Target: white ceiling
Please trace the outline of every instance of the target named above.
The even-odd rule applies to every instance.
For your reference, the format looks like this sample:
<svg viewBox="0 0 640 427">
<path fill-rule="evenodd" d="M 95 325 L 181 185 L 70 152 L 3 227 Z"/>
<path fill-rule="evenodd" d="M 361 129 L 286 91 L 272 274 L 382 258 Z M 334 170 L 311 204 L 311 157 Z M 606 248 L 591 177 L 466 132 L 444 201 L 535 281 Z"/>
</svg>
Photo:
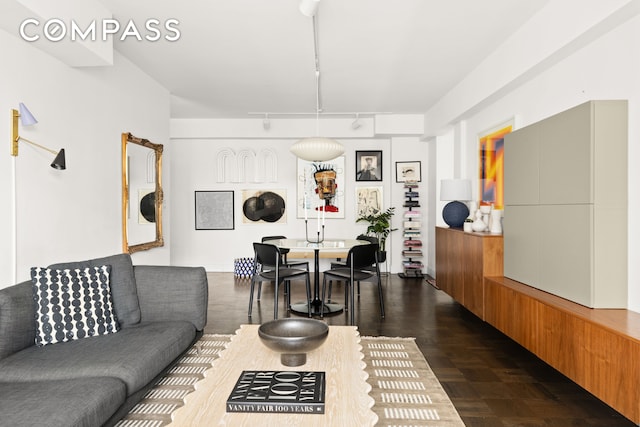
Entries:
<svg viewBox="0 0 640 427">
<path fill-rule="evenodd" d="M 298 12 L 299 0 L 194 0 L 183 2 L 160 0 L 99 0 L 122 23 L 132 18 L 138 25 L 149 18 L 178 19 L 181 36 L 178 41 L 141 42 L 131 38 L 114 42 L 117 50 L 168 89 L 172 95 L 171 115 L 175 118 L 224 117 L 247 117 L 249 112 L 296 113 L 315 113 L 316 92 L 312 20 Z M 423 113 L 543 6 L 549 0 L 321 0 L 317 15 L 318 47 L 321 77 L 321 102 L 324 113 L 365 112 Z"/>
</svg>

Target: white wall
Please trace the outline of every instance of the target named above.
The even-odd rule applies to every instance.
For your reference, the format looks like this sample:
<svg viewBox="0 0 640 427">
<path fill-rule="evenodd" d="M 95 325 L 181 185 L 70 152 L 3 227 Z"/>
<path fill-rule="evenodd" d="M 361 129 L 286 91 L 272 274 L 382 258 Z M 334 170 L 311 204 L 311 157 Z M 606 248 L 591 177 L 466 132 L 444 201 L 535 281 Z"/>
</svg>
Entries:
<svg viewBox="0 0 640 427">
<path fill-rule="evenodd" d="M 6 32 L 0 30 L 0 48 L 6 65 L 0 69 L 0 111 L 5 119 L 0 120 L 0 130 L 5 146 L 0 157 L 0 197 L 2 201 L 0 218 L 0 288 L 12 285 L 14 269 L 12 235 L 12 165 L 15 160 L 17 200 L 17 246 L 16 277 L 20 281 L 29 279 L 29 267 L 122 253 L 121 224 L 121 199 L 120 134 L 127 131 L 158 143 L 167 144 L 169 133 L 169 93 L 119 54 L 115 54 L 114 66 L 97 68 L 72 68 Z M 66 149 L 67 170 L 57 171 L 49 167 L 53 155 L 20 142 L 19 157 L 9 156 L 10 138 L 10 110 L 18 107 L 19 102 L 24 102 L 40 123 L 33 126 L 20 128 L 20 135 L 56 150 L 62 147 Z M 165 247 L 133 255 L 135 263 L 169 263 L 169 244 Z M 167 166 L 164 176 L 168 187 L 170 174 Z M 165 206 L 166 222 L 170 216 L 168 206 Z"/>
<path fill-rule="evenodd" d="M 171 263 L 175 265 L 203 265 L 209 271 L 233 271 L 233 259 L 241 257 L 253 257 L 253 250 L 251 244 L 266 235 L 283 235 L 291 237 L 304 237 L 304 220 L 295 216 L 297 158 L 288 149 L 297 139 L 309 135 L 301 133 L 310 128 L 300 124 L 300 119 L 273 119 L 270 132 L 263 131 L 261 121 L 235 119 L 231 127 L 228 121 L 200 121 L 172 119 L 171 168 L 174 172 L 171 183 L 172 228 Z M 366 230 L 366 223 L 356 223 L 355 186 L 383 186 L 384 208 L 396 206 L 398 215 L 394 216 L 393 227 L 401 227 L 404 186 L 395 182 L 395 162 L 421 160 L 423 167 L 427 166 L 426 145 L 415 136 L 396 139 L 393 135 L 375 137 L 371 126 L 363 130 L 360 138 L 353 138 L 350 122 L 338 119 L 325 121 L 321 127 L 345 145 L 345 188 L 337 190 L 345 193 L 345 219 L 326 219 L 326 238 L 353 238 Z M 257 152 L 266 147 L 275 151 L 277 158 L 277 182 L 249 183 L 217 182 L 216 154 L 222 149 L 228 148 L 237 152 L 247 149 Z M 235 230 L 195 230 L 195 211 L 194 192 L 207 191 L 234 191 Z M 287 215 L 286 224 L 242 223 L 242 191 L 246 189 L 274 189 L 286 191 Z M 357 150 L 383 150 L 383 182 L 355 182 L 355 154 Z M 392 233 L 389 240 L 389 270 L 399 272 L 401 268 L 402 233 L 398 231 Z M 398 132 L 392 125 L 385 123 L 384 132 Z M 329 261 L 322 260 L 321 268 L 327 268 Z M 414 125 L 408 125 L 409 131 L 416 132 Z M 228 139 L 233 135 L 242 136 L 235 139 Z M 278 133 L 288 138 L 277 137 Z M 297 138 L 290 138 L 297 133 Z"/>
<path fill-rule="evenodd" d="M 459 105 L 465 110 L 439 112 L 435 109 L 427 114 L 427 119 L 446 116 L 459 117 L 452 123 L 439 123 L 449 129 L 461 120 L 466 121 L 465 152 L 466 167 L 462 172 L 463 177 L 477 179 L 477 137 L 483 131 L 507 120 L 516 118 L 516 128 L 530 124 L 591 99 L 629 99 L 629 194 L 628 202 L 630 219 L 634 218 L 634 214 L 640 207 L 640 170 L 635 166 L 640 160 L 640 150 L 637 143 L 640 133 L 640 53 L 638 49 L 640 38 L 640 18 L 634 8 L 635 15 L 628 15 L 612 24 L 610 17 L 603 20 L 609 24 L 598 33 L 589 35 L 588 39 L 567 56 L 516 85 L 499 89 L 500 96 L 490 102 L 479 103 L 480 108 Z M 628 308 L 640 312 L 640 266 L 635 261 L 640 253 L 639 233 L 640 229 L 636 221 L 630 221 L 628 228 L 629 236 L 629 293 Z M 546 26 L 547 39 L 553 36 L 555 28 Z M 485 80 L 491 81 L 491 75 L 484 75 Z M 529 42 L 534 45 L 537 40 L 533 39 Z M 484 87 L 493 85 L 487 82 Z M 570 26 L 575 23 L 564 23 Z"/>
</svg>

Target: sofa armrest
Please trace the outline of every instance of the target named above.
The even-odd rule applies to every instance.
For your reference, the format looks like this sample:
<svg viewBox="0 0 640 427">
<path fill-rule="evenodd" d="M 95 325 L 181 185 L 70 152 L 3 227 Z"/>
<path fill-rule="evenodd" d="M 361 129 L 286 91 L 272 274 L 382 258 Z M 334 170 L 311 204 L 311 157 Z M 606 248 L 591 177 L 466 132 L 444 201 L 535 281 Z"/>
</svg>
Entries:
<svg viewBox="0 0 640 427">
<path fill-rule="evenodd" d="M 35 345 L 36 325 L 35 317 L 36 313 L 33 295 L 33 286 L 31 281 L 26 281 L 19 284 L 0 290 L 0 360 L 27 347 Z"/>
<path fill-rule="evenodd" d="M 183 320 L 192 322 L 198 331 L 202 331 L 207 321 L 208 291 L 208 283 L 205 269 L 200 267 L 152 266 L 134 266 L 134 271 L 141 313 L 141 322 L 157 321 Z"/>
</svg>

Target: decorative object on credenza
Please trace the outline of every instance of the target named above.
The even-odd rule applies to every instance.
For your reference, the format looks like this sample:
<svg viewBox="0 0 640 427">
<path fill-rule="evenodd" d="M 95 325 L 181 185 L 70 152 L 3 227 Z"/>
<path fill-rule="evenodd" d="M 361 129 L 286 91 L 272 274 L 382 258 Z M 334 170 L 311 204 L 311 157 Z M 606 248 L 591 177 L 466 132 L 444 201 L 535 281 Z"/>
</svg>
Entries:
<svg viewBox="0 0 640 427">
<path fill-rule="evenodd" d="M 319 414 L 325 414 L 325 391 L 326 387 L 325 372 L 315 371 L 243 371 L 228 398 L 226 404 L 226 412 L 292 413 Z"/>
<path fill-rule="evenodd" d="M 492 205 L 485 204 L 481 204 L 479 208 L 479 212 L 481 213 L 482 217 L 482 221 L 485 223 L 486 227 L 484 231 L 488 231 L 489 226 L 490 222 L 490 216 L 493 209 Z"/>
<path fill-rule="evenodd" d="M 453 228 L 461 228 L 465 220 L 469 215 L 469 210 L 467 206 L 463 201 L 467 201 L 471 199 L 471 181 L 466 179 L 441 179 L 440 201 L 451 201 L 443 209 L 442 215 L 445 223 Z"/>
<path fill-rule="evenodd" d="M 36 124 L 37 120 L 23 103 L 19 103 L 19 111 L 12 108 L 11 139 L 11 155 L 15 157 L 18 156 L 19 141 L 23 141 L 31 145 L 49 152 L 56 156 L 51 164 L 52 168 L 59 170 L 65 170 L 66 166 L 65 149 L 60 149 L 59 151 L 55 151 L 44 146 L 24 138 L 19 135 L 18 122 L 19 117 L 23 126 L 28 126 Z"/>
<path fill-rule="evenodd" d="M 261 325 L 258 330 L 259 337 L 264 345 L 273 350 L 281 353 L 281 363 L 285 366 L 300 366 L 305 364 L 307 357 L 306 353 L 319 347 L 325 342 L 329 332 L 329 328 L 327 324 L 321 321 L 313 319 L 289 318 L 279 319 L 266 322 Z"/>
<path fill-rule="evenodd" d="M 472 231 L 477 232 L 482 232 L 486 231 L 487 227 L 487 225 L 483 220 L 483 215 L 480 209 L 478 209 L 475 215 L 476 219 L 475 220 L 472 224 Z"/>
<path fill-rule="evenodd" d="M 494 208 L 491 213 L 490 217 L 489 228 L 489 232 L 492 234 L 502 234 L 502 224 L 503 210 Z"/>
<path fill-rule="evenodd" d="M 472 225 L 474 221 L 474 220 L 470 218 L 466 218 L 463 224 L 463 231 L 468 232 L 473 232 Z"/>
</svg>

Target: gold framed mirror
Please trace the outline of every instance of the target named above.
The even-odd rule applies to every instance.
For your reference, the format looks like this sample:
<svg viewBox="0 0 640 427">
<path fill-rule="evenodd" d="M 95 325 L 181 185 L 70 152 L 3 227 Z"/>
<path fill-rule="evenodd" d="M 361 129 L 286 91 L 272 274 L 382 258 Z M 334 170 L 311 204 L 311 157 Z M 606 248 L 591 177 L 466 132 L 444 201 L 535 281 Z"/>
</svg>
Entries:
<svg viewBox="0 0 640 427">
<path fill-rule="evenodd" d="M 163 200 L 162 177 L 162 159 L 163 145 L 153 143 L 146 139 L 136 137 L 129 133 L 122 133 L 122 219 L 123 253 L 131 253 L 146 250 L 164 245 L 162 230 L 162 208 Z"/>
</svg>

